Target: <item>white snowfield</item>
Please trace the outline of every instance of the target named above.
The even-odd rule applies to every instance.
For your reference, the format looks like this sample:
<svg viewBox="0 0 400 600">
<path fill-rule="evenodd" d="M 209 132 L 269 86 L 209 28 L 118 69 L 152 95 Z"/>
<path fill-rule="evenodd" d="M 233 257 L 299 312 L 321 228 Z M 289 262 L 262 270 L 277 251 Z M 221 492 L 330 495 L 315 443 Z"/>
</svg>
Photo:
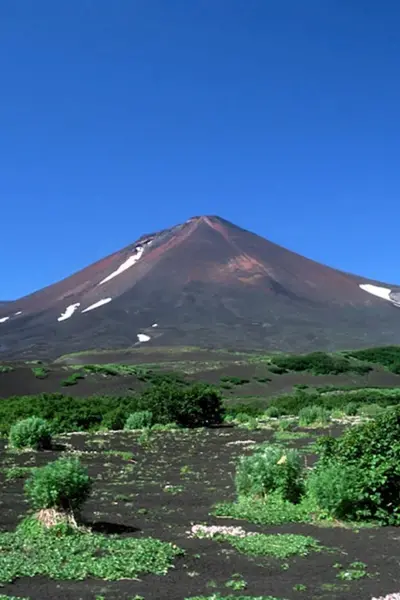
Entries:
<svg viewBox="0 0 400 600">
<path fill-rule="evenodd" d="M 363 290 L 371 294 L 386 300 L 391 301 L 390 294 L 392 290 L 387 288 L 377 286 L 370 284 L 360 284 L 359 287 Z"/>
<path fill-rule="evenodd" d="M 22 311 L 19 311 L 15 313 L 14 312 L 14 316 L 18 316 L 18 315 L 22 314 Z"/>
<path fill-rule="evenodd" d="M 6 317 L 4 317 L 0 319 L 0 323 L 3 323 L 7 321 L 7 319 L 8 321 L 10 317 L 8 316 Z"/>
<path fill-rule="evenodd" d="M 137 246 L 135 249 L 135 253 L 131 256 L 124 262 L 112 273 L 102 280 L 98 285 L 101 285 L 107 282 L 116 277 L 120 274 L 127 270 L 135 264 L 136 264 L 143 254 L 144 250 L 144 246 Z"/>
<path fill-rule="evenodd" d="M 83 310 L 80 312 L 84 313 L 97 308 L 106 304 L 107 304 L 112 301 L 112 298 L 104 298 L 106 299 L 102 299 Z"/>
<path fill-rule="evenodd" d="M 137 334 L 138 340 L 140 342 L 147 342 L 151 339 L 150 336 L 149 336 L 145 334 Z"/>
<path fill-rule="evenodd" d="M 80 305 L 80 303 L 75 303 L 66 307 L 64 314 L 63 312 L 60 317 L 59 316 L 57 320 L 60 322 L 69 319 L 74 313 Z"/>
<path fill-rule="evenodd" d="M 159 324 L 155 323 L 153 325 L 152 323 L 152 328 L 155 328 L 159 326 L 157 325 Z"/>
</svg>

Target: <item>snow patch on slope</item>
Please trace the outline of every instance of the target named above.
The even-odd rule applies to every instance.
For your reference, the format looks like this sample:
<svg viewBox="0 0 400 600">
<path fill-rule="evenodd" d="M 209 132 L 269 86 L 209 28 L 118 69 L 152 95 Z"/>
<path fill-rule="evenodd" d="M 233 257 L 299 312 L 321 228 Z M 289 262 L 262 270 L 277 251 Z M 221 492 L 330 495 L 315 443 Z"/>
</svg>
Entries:
<svg viewBox="0 0 400 600">
<path fill-rule="evenodd" d="M 14 312 L 14 316 L 18 316 L 18 315 L 22 314 L 22 311 L 19 311 L 15 313 Z"/>
<path fill-rule="evenodd" d="M 98 285 L 101 285 L 107 282 L 116 277 L 120 274 L 127 270 L 139 261 L 139 260 L 143 254 L 144 250 L 144 246 L 139 246 L 135 248 L 135 253 L 131 256 L 124 262 L 112 273 L 102 280 Z"/>
<path fill-rule="evenodd" d="M 140 342 L 147 342 L 151 339 L 150 336 L 149 336 L 145 334 L 137 334 L 138 340 Z"/>
<path fill-rule="evenodd" d="M 61 313 L 61 316 L 56 319 L 60 322 L 69 319 L 74 313 L 80 305 L 80 303 L 77 303 L 70 305 L 66 308 L 64 313 Z"/>
<path fill-rule="evenodd" d="M 4 317 L 0 319 L 0 323 L 3 323 L 7 321 L 7 319 L 8 321 L 10 317 L 8 316 L 6 317 Z"/>
<path fill-rule="evenodd" d="M 80 312 L 84 313 L 91 310 L 95 309 L 108 303 L 111 302 L 112 298 L 104 298 L 106 299 L 102 299 L 83 310 Z"/>
<path fill-rule="evenodd" d="M 391 289 L 381 287 L 370 284 L 360 284 L 359 287 L 363 290 L 371 294 L 386 300 L 391 301 L 390 295 L 391 293 Z"/>
</svg>

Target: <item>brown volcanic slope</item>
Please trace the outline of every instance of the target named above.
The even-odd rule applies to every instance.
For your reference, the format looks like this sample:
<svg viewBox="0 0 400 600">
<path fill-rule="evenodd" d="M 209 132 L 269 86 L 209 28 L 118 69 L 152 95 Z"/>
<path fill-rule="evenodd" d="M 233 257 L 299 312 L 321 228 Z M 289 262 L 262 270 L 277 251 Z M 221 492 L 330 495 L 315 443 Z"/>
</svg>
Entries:
<svg viewBox="0 0 400 600">
<path fill-rule="evenodd" d="M 332 350 L 383 344 L 400 343 L 400 320 L 398 288 L 335 270 L 298 255 L 217 217 L 208 216 L 193 218 L 173 228 L 143 236 L 135 243 L 61 281 L 11 303 L 0 306 L 0 358 L 41 357 L 52 358 L 66 353 L 95 348 L 121 348 L 134 345 L 175 346 L 179 345 L 239 349 L 265 349 L 297 352 L 324 349 Z M 359 288 L 364 284 L 370 285 L 366 290 Z"/>
</svg>

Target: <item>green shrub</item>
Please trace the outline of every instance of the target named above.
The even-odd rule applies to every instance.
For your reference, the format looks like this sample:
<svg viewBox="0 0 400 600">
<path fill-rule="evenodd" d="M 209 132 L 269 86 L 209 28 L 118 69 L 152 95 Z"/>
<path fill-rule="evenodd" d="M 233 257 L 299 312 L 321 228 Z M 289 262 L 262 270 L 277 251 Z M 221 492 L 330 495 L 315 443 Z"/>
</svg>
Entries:
<svg viewBox="0 0 400 600">
<path fill-rule="evenodd" d="M 277 365 L 278 364 L 271 364 L 268 368 L 270 372 L 274 374 L 279 375 L 287 373 L 287 369 Z"/>
<path fill-rule="evenodd" d="M 319 440 L 317 450 L 320 456 L 317 465 L 318 469 L 322 469 L 333 464 L 343 469 L 353 469 L 357 474 L 357 485 L 361 485 L 358 499 L 353 501 L 352 511 L 351 515 L 358 519 L 375 519 L 385 524 L 400 524 L 400 406 L 393 409 L 388 409 L 374 420 L 350 428 L 339 438 L 335 439 L 328 436 Z"/>
<path fill-rule="evenodd" d="M 385 407 L 400 403 L 400 388 L 355 388 L 351 389 L 343 388 L 307 391 L 297 390 L 293 393 L 271 398 L 269 402 L 269 406 L 276 406 L 280 410 L 282 415 L 298 415 L 301 409 L 307 406 L 312 406 L 316 405 L 329 411 L 340 409 L 344 409 L 349 402 L 354 402 L 358 405 L 363 404 L 378 404 Z"/>
<path fill-rule="evenodd" d="M 75 385 L 77 384 L 78 380 L 86 378 L 84 374 L 80 372 L 76 372 L 74 373 L 73 373 L 67 378 L 61 382 L 61 385 L 65 387 Z"/>
<path fill-rule="evenodd" d="M 101 428 L 107 430 L 123 430 L 127 419 L 130 416 L 127 412 L 127 408 L 118 407 L 114 409 L 107 412 L 102 418 L 101 424 Z"/>
<path fill-rule="evenodd" d="M 278 429 L 282 432 L 286 432 L 293 431 L 296 425 L 292 420 L 284 419 L 283 421 L 283 419 L 279 421 Z"/>
<path fill-rule="evenodd" d="M 292 502 L 298 502 L 302 493 L 303 488 L 301 459 L 297 451 L 283 448 L 277 445 L 267 445 L 259 448 L 250 456 L 242 456 L 236 471 L 235 481 L 237 492 L 240 496 L 263 497 L 274 492 L 278 492 L 284 500 L 288 500 Z"/>
<path fill-rule="evenodd" d="M 345 406 L 344 411 L 347 416 L 353 416 L 357 415 L 359 405 L 355 402 L 350 402 Z"/>
<path fill-rule="evenodd" d="M 307 479 L 307 492 L 320 508 L 332 516 L 339 519 L 355 519 L 357 514 L 356 507 L 362 496 L 363 481 L 359 471 L 356 466 L 348 466 L 333 462 L 322 467 L 314 469 Z"/>
<path fill-rule="evenodd" d="M 111 396 L 93 396 L 81 398 L 59 394 L 44 394 L 28 396 L 16 396 L 7 398 L 7 402 L 0 402 L 0 435 L 8 435 L 11 425 L 21 419 L 33 416 L 37 416 L 50 421 L 53 433 L 79 431 L 94 431 L 106 428 L 113 429 L 122 429 L 129 415 L 137 411 L 148 410 L 153 413 L 154 423 L 165 424 L 173 422 L 185 426 L 210 425 L 222 422 L 224 410 L 219 390 L 206 384 L 197 384 L 188 385 L 162 380 L 162 384 L 150 385 L 141 395 Z"/>
<path fill-rule="evenodd" d="M 162 424 L 174 422 L 179 425 L 186 427 L 207 426 L 222 423 L 224 415 L 224 410 L 220 393 L 217 388 L 203 383 L 194 383 L 188 386 L 183 386 L 177 383 L 164 383 L 155 385 L 143 392 L 138 401 L 138 409 L 152 412 L 155 422 Z"/>
<path fill-rule="evenodd" d="M 243 413 L 249 416 L 254 417 L 262 416 L 268 406 L 268 400 L 256 399 L 258 400 L 250 399 L 245 402 L 235 402 L 237 403 L 227 402 L 225 404 L 225 413 L 231 417 L 236 418 L 237 414 Z"/>
<path fill-rule="evenodd" d="M 61 458 L 55 461 L 35 470 L 25 484 L 25 492 L 34 509 L 46 509 L 53 508 L 59 511 L 67 512 L 79 510 L 90 494 L 91 488 L 91 480 L 86 470 L 77 458 Z"/>
<path fill-rule="evenodd" d="M 244 412 L 245 413 L 240 412 L 242 413 L 237 413 L 235 416 L 235 420 L 239 423 L 245 423 L 249 421 L 250 419 L 254 418 L 253 416 L 248 414 Z"/>
<path fill-rule="evenodd" d="M 153 423 L 153 414 L 149 411 L 138 411 L 131 414 L 126 421 L 124 429 L 129 430 L 142 429 L 146 427 L 150 427 Z"/>
<path fill-rule="evenodd" d="M 220 379 L 221 382 L 231 384 L 237 386 L 245 384 L 250 382 L 251 381 L 247 378 L 232 376 L 222 376 Z"/>
<path fill-rule="evenodd" d="M 329 412 L 323 408 L 318 406 L 309 406 L 301 409 L 299 413 L 299 426 L 305 426 L 319 424 L 323 425 L 329 422 L 330 416 Z"/>
<path fill-rule="evenodd" d="M 10 446 L 17 449 L 30 448 L 37 450 L 50 449 L 51 447 L 51 429 L 49 424 L 45 419 L 33 416 L 26 419 L 20 420 L 11 427 L 9 435 L 9 442 Z"/>
<path fill-rule="evenodd" d="M 400 373 L 400 346 L 386 346 L 348 352 L 346 354 L 359 360 L 366 361 L 384 366 L 394 373 Z"/>
<path fill-rule="evenodd" d="M 357 414 L 361 415 L 366 417 L 375 418 L 382 413 L 385 409 L 385 407 L 383 407 L 378 404 L 361 404 L 358 408 Z"/>
<path fill-rule="evenodd" d="M 269 418 L 279 418 L 281 415 L 279 408 L 275 406 L 270 406 L 265 412 L 265 416 Z"/>
<path fill-rule="evenodd" d="M 41 379 L 47 378 L 49 371 L 50 370 L 45 367 L 33 367 L 32 370 L 32 372 L 36 378 Z"/>
<path fill-rule="evenodd" d="M 330 355 L 323 352 L 316 352 L 305 355 L 296 355 L 278 356 L 273 358 L 274 364 L 283 369 L 292 371 L 301 372 L 307 371 L 316 375 L 337 374 L 348 372 L 354 372 L 362 374 L 371 370 L 371 366 L 357 364 L 343 357 Z"/>
</svg>

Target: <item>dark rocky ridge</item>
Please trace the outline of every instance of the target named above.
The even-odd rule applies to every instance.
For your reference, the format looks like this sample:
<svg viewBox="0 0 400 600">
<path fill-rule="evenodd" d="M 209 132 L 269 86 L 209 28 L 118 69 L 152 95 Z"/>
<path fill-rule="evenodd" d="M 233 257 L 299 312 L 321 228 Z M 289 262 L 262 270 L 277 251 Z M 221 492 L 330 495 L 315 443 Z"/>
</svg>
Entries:
<svg viewBox="0 0 400 600">
<path fill-rule="evenodd" d="M 66 353 L 95 348 L 120 348 L 139 344 L 138 333 L 151 338 L 145 344 L 159 346 L 187 345 L 239 349 L 264 349 L 294 352 L 322 349 L 330 350 L 400 343 L 400 313 L 396 305 L 400 288 L 336 270 L 301 256 L 216 216 L 195 217 L 180 225 L 152 234 L 143 235 L 138 241 L 61 281 L 11 303 L 0 304 L 0 358 L 44 357 L 53 358 Z M 138 259 L 136 263 L 104 283 L 99 284 L 134 254 Z M 359 288 L 360 284 L 378 285 L 389 298 L 384 299 Z M 71 317 L 58 321 L 67 307 L 79 303 Z M 110 302 L 87 312 L 80 312 L 97 302 L 112 297 Z"/>
</svg>

